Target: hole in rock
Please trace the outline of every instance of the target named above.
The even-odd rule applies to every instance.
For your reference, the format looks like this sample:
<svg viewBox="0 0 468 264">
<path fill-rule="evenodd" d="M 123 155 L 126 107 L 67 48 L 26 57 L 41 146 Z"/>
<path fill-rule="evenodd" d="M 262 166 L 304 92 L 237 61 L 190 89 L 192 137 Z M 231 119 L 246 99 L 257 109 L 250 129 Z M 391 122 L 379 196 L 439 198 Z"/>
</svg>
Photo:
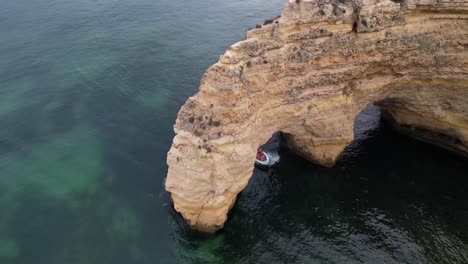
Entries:
<svg viewBox="0 0 468 264">
<path fill-rule="evenodd" d="M 277 165 L 266 170 L 256 168 L 247 186 L 239 195 L 222 233 L 226 241 L 233 241 L 241 231 L 243 239 L 231 246 L 248 255 L 250 249 L 258 247 L 260 241 L 268 241 L 265 253 L 272 247 L 290 245 L 292 236 L 295 244 L 316 250 L 318 243 L 344 243 L 358 253 L 371 248 L 393 243 L 394 236 L 398 236 L 398 243 L 413 243 L 415 236 L 419 236 L 430 243 L 439 240 L 441 235 L 444 239 L 466 239 L 468 235 L 464 219 L 468 219 L 467 207 L 465 202 L 468 198 L 468 180 L 465 173 L 468 169 L 466 160 L 432 145 L 421 142 L 395 132 L 389 123 L 382 121 L 380 107 L 370 105 L 355 118 L 354 129 L 355 139 L 345 150 L 334 167 L 328 168 L 310 163 L 281 146 L 281 136 L 272 138 L 274 150 L 280 152 L 281 159 Z M 449 223 L 452 228 L 445 233 L 421 232 L 421 222 L 429 226 L 429 230 L 443 228 Z M 271 141 L 262 147 L 268 152 Z M 301 247 L 297 256 L 304 251 Z M 452 217 L 455 211 L 458 218 Z"/>
</svg>

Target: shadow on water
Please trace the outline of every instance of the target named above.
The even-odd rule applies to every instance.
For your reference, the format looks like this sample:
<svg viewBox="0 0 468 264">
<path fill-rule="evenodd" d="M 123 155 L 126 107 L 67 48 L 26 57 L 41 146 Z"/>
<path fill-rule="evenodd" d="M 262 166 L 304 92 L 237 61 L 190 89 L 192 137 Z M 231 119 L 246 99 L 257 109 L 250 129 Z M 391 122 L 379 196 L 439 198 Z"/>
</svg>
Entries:
<svg viewBox="0 0 468 264">
<path fill-rule="evenodd" d="M 223 239 L 223 259 L 234 260 L 238 263 L 307 263 L 311 261 L 342 262 L 412 262 L 459 263 L 468 261 L 468 229 L 465 224 L 468 219 L 467 173 L 468 169 L 466 160 L 433 146 L 396 134 L 388 124 L 380 120 L 379 109 L 371 106 L 363 112 L 356 121 L 355 128 L 356 139 L 346 150 L 333 168 L 325 168 L 311 164 L 286 150 L 281 150 L 281 164 L 267 172 L 256 170 L 246 189 L 241 193 L 224 230 L 219 234 Z"/>
<path fill-rule="evenodd" d="M 280 150 L 281 160 L 277 167 L 266 171 L 256 170 L 248 186 L 241 194 L 224 229 L 214 236 L 202 237 L 189 231 L 170 204 L 168 194 L 163 191 L 163 181 L 167 171 L 165 159 L 173 137 L 172 126 L 179 107 L 197 88 L 203 72 L 231 44 L 243 38 L 246 28 L 260 22 L 258 18 L 273 17 L 279 13 L 284 0 L 239 1 L 213 0 L 207 1 L 47 1 L 5 1 L 0 9 L 0 31 L 4 37 L 0 50 L 0 256 L 1 264 L 113 263 L 239 263 L 379 262 L 384 258 L 389 262 L 466 262 L 467 227 L 466 162 L 446 152 L 395 134 L 380 122 L 349 147 L 336 166 L 330 169 L 315 166 L 284 150 Z"/>
<path fill-rule="evenodd" d="M 127 83 L 115 86 L 114 74 L 89 77 L 86 82 L 70 85 L 66 94 L 52 94 L 47 97 L 52 103 L 40 108 L 39 101 L 3 117 L 0 122 L 6 129 L 0 130 L 0 152 L 24 155 L 37 149 L 60 162 L 28 165 L 34 169 L 54 166 L 44 173 L 53 175 L 42 180 L 53 187 L 27 187 L 14 198 L 0 198 L 14 203 L 4 209 L 0 218 L 0 255 L 8 264 L 35 263 L 148 263 L 157 258 L 164 263 L 173 263 L 175 259 L 183 263 L 261 263 L 274 262 L 307 263 L 312 261 L 351 262 L 357 261 L 378 262 L 385 260 L 419 262 L 468 262 L 468 229 L 465 224 L 468 219 L 466 160 L 432 146 L 398 135 L 384 122 L 380 120 L 377 109 L 371 107 L 362 113 L 355 126 L 356 140 L 348 147 L 334 168 L 325 168 L 313 165 L 285 150 L 279 149 L 281 160 L 277 166 L 266 171 L 256 169 L 248 186 L 240 195 L 224 230 L 213 236 L 202 237 L 187 230 L 181 219 L 170 206 L 167 193 L 161 192 L 163 179 L 167 169 L 165 165 L 166 152 L 159 150 L 169 148 L 172 136 L 169 132 L 176 113 L 165 111 L 173 87 L 152 84 L 149 71 L 127 72 L 119 64 L 105 69 L 111 72 L 122 72 L 122 80 L 132 80 L 132 85 L 141 89 L 131 89 Z M 59 163 L 69 164 L 90 175 L 84 182 L 73 182 L 73 177 L 65 177 L 70 183 L 61 183 L 59 175 L 65 170 Z M 78 146 L 72 154 L 49 148 L 50 143 L 56 141 Z M 280 138 L 275 138 L 263 149 L 277 152 Z M 79 154 L 99 161 L 82 167 Z M 21 164 L 11 170 L 18 173 L 31 173 L 20 169 Z M 100 89 L 89 88 L 86 83 L 92 83 Z M 0 185 L 0 190 L 7 190 L 11 187 Z M 57 139 L 69 134 L 63 142 Z M 35 161 L 26 157 L 24 162 Z"/>
</svg>

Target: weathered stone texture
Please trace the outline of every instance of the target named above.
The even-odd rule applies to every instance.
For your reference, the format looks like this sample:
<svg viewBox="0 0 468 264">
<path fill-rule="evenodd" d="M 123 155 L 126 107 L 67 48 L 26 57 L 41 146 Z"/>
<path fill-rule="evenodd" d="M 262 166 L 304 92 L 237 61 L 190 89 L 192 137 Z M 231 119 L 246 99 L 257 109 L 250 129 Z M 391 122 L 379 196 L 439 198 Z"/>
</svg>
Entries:
<svg viewBox="0 0 468 264">
<path fill-rule="evenodd" d="M 265 25 L 249 31 L 245 40 L 231 46 L 215 65 L 209 68 L 202 79 L 199 92 L 188 100 L 179 113 L 175 126 L 176 135 L 167 160 L 169 167 L 166 188 L 171 194 L 175 207 L 194 229 L 212 232 L 222 227 L 238 193 L 243 190 L 252 174 L 256 149 L 268 140 L 275 131 L 285 132 L 289 147 L 310 161 L 327 166 L 332 166 L 342 151 L 353 139 L 354 118 L 369 104 L 376 104 L 382 107 L 402 131 L 460 153 L 468 153 L 468 3 L 463 1 L 437 0 L 294 0 L 286 4 L 281 17 L 266 21 Z"/>
</svg>

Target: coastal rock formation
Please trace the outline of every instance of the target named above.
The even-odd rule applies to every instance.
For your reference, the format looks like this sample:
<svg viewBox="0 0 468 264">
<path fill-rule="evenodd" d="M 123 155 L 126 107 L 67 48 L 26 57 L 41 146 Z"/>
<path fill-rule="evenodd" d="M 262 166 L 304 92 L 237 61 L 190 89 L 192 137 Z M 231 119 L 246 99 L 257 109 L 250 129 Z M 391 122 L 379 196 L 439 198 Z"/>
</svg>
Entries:
<svg viewBox="0 0 468 264">
<path fill-rule="evenodd" d="M 325 166 L 332 166 L 342 151 L 353 139 L 354 118 L 369 104 L 379 105 L 390 117 L 398 128 L 414 136 L 466 155 L 468 149 L 468 3 L 463 0 L 290 0 L 279 17 L 268 21 L 247 32 L 247 39 L 233 45 L 204 74 L 198 93 L 189 99 L 180 110 L 175 126 L 176 135 L 167 159 L 169 169 L 165 189 L 170 192 L 175 208 L 194 229 L 211 232 L 223 227 L 229 210 L 251 177 L 257 148 L 263 144 L 277 131 L 283 131 L 289 147 L 306 159 Z"/>
</svg>

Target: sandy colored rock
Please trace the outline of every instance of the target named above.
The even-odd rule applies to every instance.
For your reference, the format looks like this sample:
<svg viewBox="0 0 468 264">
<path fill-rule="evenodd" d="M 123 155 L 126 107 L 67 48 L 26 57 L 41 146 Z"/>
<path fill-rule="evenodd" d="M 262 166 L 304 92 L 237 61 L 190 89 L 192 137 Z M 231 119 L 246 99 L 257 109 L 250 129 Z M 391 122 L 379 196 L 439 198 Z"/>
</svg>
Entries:
<svg viewBox="0 0 468 264">
<path fill-rule="evenodd" d="M 247 39 L 231 46 L 215 65 L 208 69 L 202 79 L 199 92 L 188 100 L 179 112 L 174 129 L 176 133 L 167 161 L 169 166 L 165 189 L 171 193 L 175 208 L 194 229 L 211 232 L 222 228 L 239 192 L 244 189 L 252 175 L 256 149 L 263 144 L 277 131 L 282 131 L 286 136 L 289 147 L 309 161 L 331 167 L 342 151 L 353 139 L 353 127 L 355 118 L 369 103 L 381 106 L 399 129 L 416 137 L 466 155 L 468 149 L 468 3 L 463 1 L 435 0 L 407 0 L 401 1 L 379 0 L 293 0 L 286 4 L 280 18 L 266 21 L 265 25 L 247 32 Z"/>
</svg>

